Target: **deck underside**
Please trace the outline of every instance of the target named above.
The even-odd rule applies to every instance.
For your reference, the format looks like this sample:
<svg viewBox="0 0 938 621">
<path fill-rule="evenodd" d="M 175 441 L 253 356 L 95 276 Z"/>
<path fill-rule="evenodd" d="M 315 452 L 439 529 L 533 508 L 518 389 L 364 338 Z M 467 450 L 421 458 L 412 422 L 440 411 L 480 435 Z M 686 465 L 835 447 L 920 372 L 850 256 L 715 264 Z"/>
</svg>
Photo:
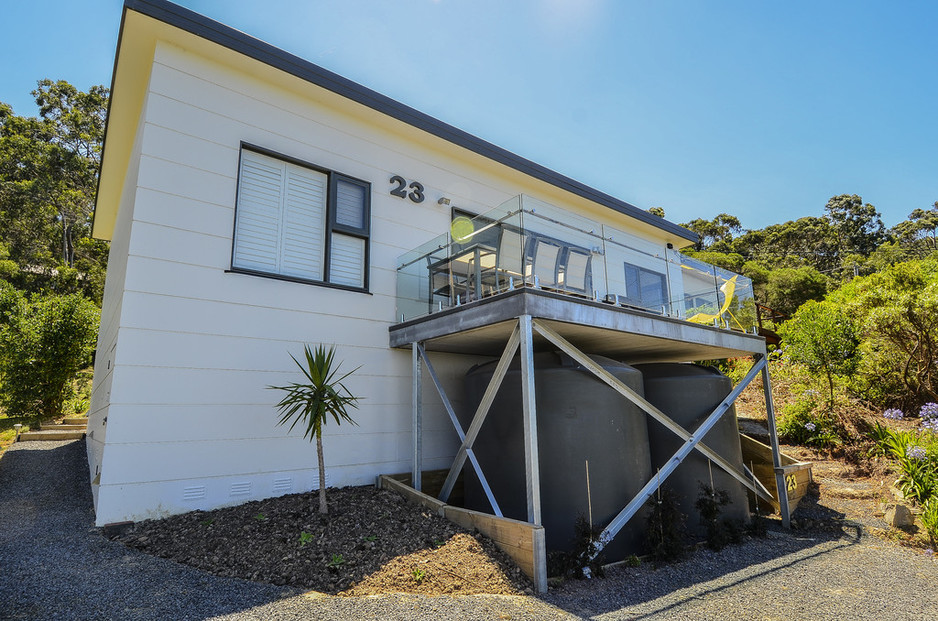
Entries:
<svg viewBox="0 0 938 621">
<path fill-rule="evenodd" d="M 693 323 L 647 312 L 530 288 L 516 290 L 398 324 L 390 328 L 390 347 L 409 348 L 413 342 L 421 342 L 430 351 L 499 356 L 519 316 L 526 315 L 541 320 L 582 351 L 631 363 L 720 359 L 765 353 L 765 341 L 762 337 Z M 534 350 L 554 349 L 552 344 L 535 334 Z"/>
</svg>

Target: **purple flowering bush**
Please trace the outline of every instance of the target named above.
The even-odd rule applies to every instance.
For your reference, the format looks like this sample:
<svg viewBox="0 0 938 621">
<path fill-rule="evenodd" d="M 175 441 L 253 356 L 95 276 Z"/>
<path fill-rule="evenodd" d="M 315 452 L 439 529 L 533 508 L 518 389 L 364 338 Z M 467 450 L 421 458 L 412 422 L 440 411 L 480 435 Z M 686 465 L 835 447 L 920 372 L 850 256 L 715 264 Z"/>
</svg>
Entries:
<svg viewBox="0 0 938 621">
<path fill-rule="evenodd" d="M 883 414 L 884 417 L 891 420 L 904 420 L 904 414 L 901 409 L 892 408 L 886 410 Z"/>
<path fill-rule="evenodd" d="M 870 435 L 875 441 L 880 452 L 898 463 L 900 474 L 896 484 L 905 496 L 913 499 L 923 506 L 931 499 L 938 505 L 938 437 L 929 432 L 919 432 L 904 430 L 894 430 L 877 423 Z"/>
<path fill-rule="evenodd" d="M 919 416 L 923 421 L 928 420 L 933 420 L 938 419 L 938 403 L 930 402 L 925 404 L 921 407 L 919 412 Z"/>
</svg>

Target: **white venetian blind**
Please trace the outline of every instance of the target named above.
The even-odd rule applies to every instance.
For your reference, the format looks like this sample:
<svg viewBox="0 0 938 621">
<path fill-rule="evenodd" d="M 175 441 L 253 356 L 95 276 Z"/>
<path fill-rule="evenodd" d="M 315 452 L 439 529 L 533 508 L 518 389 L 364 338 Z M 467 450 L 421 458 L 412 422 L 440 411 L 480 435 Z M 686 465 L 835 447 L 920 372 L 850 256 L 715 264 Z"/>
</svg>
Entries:
<svg viewBox="0 0 938 621">
<path fill-rule="evenodd" d="M 246 150 L 242 156 L 233 260 L 232 266 L 316 280 L 322 280 L 327 175 Z"/>
<path fill-rule="evenodd" d="M 333 232 L 332 240 L 330 270 L 330 281 L 334 283 L 364 288 L 365 243 L 363 239 Z"/>
</svg>

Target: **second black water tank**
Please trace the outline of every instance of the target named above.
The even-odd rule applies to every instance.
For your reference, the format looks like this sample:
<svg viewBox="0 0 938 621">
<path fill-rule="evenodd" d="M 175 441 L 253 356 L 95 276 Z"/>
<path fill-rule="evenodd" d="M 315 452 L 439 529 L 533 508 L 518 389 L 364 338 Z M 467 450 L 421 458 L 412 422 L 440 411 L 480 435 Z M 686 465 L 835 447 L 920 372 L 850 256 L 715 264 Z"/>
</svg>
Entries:
<svg viewBox="0 0 938 621">
<path fill-rule="evenodd" d="M 693 432 L 733 389 L 731 380 L 714 368 L 691 364 L 671 363 L 635 365 L 643 374 L 645 398 L 689 432 Z M 716 465 L 710 466 L 709 459 L 694 449 L 664 483 L 678 495 L 681 511 L 686 515 L 688 530 L 697 537 L 703 537 L 706 533 L 695 504 L 701 492 L 701 484 L 710 485 L 711 472 L 715 489 L 727 491 L 731 502 L 722 509 L 722 516 L 747 524 L 750 517 L 746 487 Z M 743 464 L 735 408 L 731 407 L 705 436 L 703 442 L 742 472 Z M 653 419 L 648 425 L 653 471 L 662 468 L 685 441 Z"/>
</svg>

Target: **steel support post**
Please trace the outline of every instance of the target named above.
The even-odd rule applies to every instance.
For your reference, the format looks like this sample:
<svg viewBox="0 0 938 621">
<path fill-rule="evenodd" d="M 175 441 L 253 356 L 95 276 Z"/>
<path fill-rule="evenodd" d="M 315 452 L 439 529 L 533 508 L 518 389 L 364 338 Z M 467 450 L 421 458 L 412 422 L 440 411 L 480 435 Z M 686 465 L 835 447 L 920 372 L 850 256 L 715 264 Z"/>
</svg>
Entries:
<svg viewBox="0 0 938 621">
<path fill-rule="evenodd" d="M 412 485 L 415 490 L 421 491 L 422 487 L 422 396 L 421 365 L 419 351 L 420 347 L 419 342 L 412 342 L 412 411 L 413 445 Z"/>
<path fill-rule="evenodd" d="M 533 348 L 532 319 L 530 315 L 524 315 L 519 318 L 520 326 L 522 397 L 526 485 L 528 522 L 541 526 L 541 514 L 537 426 Z"/>
<path fill-rule="evenodd" d="M 507 371 L 508 367 L 518 348 L 520 338 L 519 333 L 519 326 L 516 324 L 509 338 L 504 351 L 496 366 L 493 376 L 488 385 L 474 416 L 464 439 L 457 453 L 438 498 L 441 502 L 446 502 L 450 495 L 467 457 L 467 452 L 474 443 L 487 414 Z"/>
<path fill-rule="evenodd" d="M 533 324 L 531 315 L 523 315 L 519 317 L 522 393 L 523 424 L 525 457 L 526 493 L 528 522 L 541 526 L 541 514 L 537 420 L 533 339 Z M 547 565 L 545 540 L 538 537 L 534 540 L 533 557 L 533 577 L 534 585 L 538 593 L 547 593 Z M 539 535 L 543 536 L 544 532 L 540 530 Z"/>
<path fill-rule="evenodd" d="M 769 369 L 767 363 L 762 370 L 762 378 L 767 417 L 767 421 L 770 438 L 780 512 L 782 519 L 783 527 L 790 528 L 790 509 L 788 499 L 787 487 L 784 474 L 782 470 L 781 457 L 778 441 Z"/>
<path fill-rule="evenodd" d="M 441 398 L 444 407 L 450 419 L 461 442 L 465 441 L 465 434 L 460 424 L 450 401 L 423 347 L 418 344 L 419 353 L 426 367 L 427 373 Z M 495 515 L 499 517 L 504 517 L 495 499 L 490 486 L 473 451 L 470 447 L 467 451 L 467 456 L 475 471 Z"/>
</svg>

